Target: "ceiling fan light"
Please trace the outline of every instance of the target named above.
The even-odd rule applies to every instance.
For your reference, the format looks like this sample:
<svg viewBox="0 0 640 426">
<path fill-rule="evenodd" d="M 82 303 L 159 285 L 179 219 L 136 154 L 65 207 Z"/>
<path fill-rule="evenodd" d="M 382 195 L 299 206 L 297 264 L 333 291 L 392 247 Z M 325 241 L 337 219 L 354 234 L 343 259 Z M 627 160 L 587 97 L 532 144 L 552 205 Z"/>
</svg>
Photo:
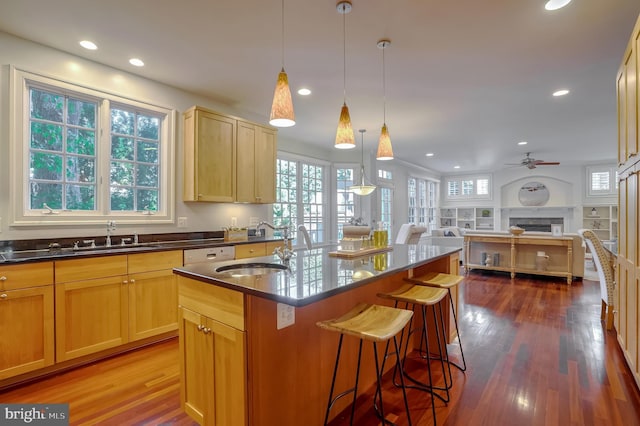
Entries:
<svg viewBox="0 0 640 426">
<path fill-rule="evenodd" d="M 380 137 L 376 156 L 377 160 L 391 160 L 394 158 L 393 153 L 392 146 L 389 133 L 386 124 L 383 124 Z"/>
<path fill-rule="evenodd" d="M 295 118 L 292 99 L 287 75 L 283 67 L 278 76 L 270 115 L 270 124 L 277 127 L 290 127 L 295 125 Z"/>
<path fill-rule="evenodd" d="M 345 102 L 341 110 L 339 121 L 336 133 L 335 147 L 339 149 L 350 149 L 355 147 L 355 139 L 350 117 L 349 110 Z"/>
</svg>

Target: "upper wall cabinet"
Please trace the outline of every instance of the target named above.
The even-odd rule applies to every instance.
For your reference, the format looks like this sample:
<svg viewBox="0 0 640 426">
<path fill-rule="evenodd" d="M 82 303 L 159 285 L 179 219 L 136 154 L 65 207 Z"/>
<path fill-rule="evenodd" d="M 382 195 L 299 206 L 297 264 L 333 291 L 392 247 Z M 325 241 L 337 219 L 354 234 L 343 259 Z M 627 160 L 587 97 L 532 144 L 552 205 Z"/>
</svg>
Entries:
<svg viewBox="0 0 640 426">
<path fill-rule="evenodd" d="M 639 146 L 639 138 L 637 125 L 640 115 L 640 111 L 638 107 L 638 95 L 639 89 L 638 80 L 640 59 L 638 53 L 640 49 L 640 34 L 637 23 L 624 55 L 622 64 L 618 73 L 617 78 L 618 120 L 618 159 L 619 165 L 625 164 L 630 158 L 634 157 L 638 154 Z"/>
<path fill-rule="evenodd" d="M 277 144 L 276 130 L 229 116 L 223 115 L 195 105 L 184 113 L 184 184 L 183 201 L 227 202 L 273 203 L 275 199 L 275 171 Z"/>
<path fill-rule="evenodd" d="M 252 203 L 275 203 L 275 176 L 277 141 L 277 135 L 276 130 L 244 121 L 237 121 L 237 167 L 236 171 L 237 185 L 236 201 Z"/>
</svg>

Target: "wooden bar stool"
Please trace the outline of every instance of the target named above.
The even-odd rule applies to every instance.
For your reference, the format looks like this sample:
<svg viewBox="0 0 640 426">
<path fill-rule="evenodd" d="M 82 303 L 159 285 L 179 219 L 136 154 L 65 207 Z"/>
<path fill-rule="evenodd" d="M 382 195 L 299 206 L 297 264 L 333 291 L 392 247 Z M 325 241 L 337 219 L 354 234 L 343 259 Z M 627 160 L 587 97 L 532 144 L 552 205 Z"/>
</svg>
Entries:
<svg viewBox="0 0 640 426">
<path fill-rule="evenodd" d="M 442 348 L 441 341 L 445 334 L 443 314 L 440 302 L 447 294 L 447 290 L 424 286 L 407 284 L 392 292 L 388 293 L 379 293 L 378 297 L 394 300 L 396 308 L 399 303 L 404 302 L 407 309 L 413 309 L 416 305 L 420 306 L 422 314 L 421 337 L 426 343 L 427 360 L 428 384 L 419 381 L 407 373 L 403 365 L 400 371 L 400 377 L 405 376 L 417 386 L 406 385 L 406 387 L 415 388 L 430 392 L 433 418 L 436 425 L 435 396 L 447 404 L 449 400 L 449 390 L 451 386 L 451 375 L 449 370 L 449 382 L 446 375 L 444 364 L 449 361 L 446 347 Z M 427 330 L 427 309 L 430 305 L 432 309 L 439 358 L 434 358 L 440 361 L 443 376 L 445 383 L 444 387 L 435 386 L 430 364 L 430 353 L 429 338 Z M 406 361 L 407 350 L 410 337 L 414 331 L 410 325 L 405 346 L 404 360 Z M 435 307 L 439 308 L 440 324 L 439 326 Z M 437 393 L 436 390 L 441 390 L 445 392 L 445 397 Z M 440 327 L 442 327 L 442 338 L 439 334 Z M 404 337 L 402 334 L 401 343 Z"/>
<path fill-rule="evenodd" d="M 451 288 L 458 285 L 463 280 L 462 276 L 450 274 L 434 272 L 431 272 L 419 277 L 407 278 L 405 280 L 414 284 L 429 286 L 447 290 L 452 310 L 458 343 L 462 360 L 462 366 L 454 362 L 451 362 L 454 366 L 464 372 L 467 368 L 458 327 L 456 310 L 451 295 Z"/>
<path fill-rule="evenodd" d="M 327 424 L 331 408 L 337 400 L 353 392 L 350 423 L 352 426 L 354 417 L 363 341 L 367 340 L 372 342 L 376 369 L 377 385 L 376 395 L 380 394 L 380 409 L 375 410 L 384 423 L 389 423 L 384 417 L 381 388 L 381 378 L 383 370 L 379 367 L 377 343 L 382 342 L 388 342 L 393 338 L 396 356 L 396 367 L 402 368 L 399 356 L 400 352 L 396 337 L 410 321 L 413 315 L 412 311 L 384 306 L 361 303 L 339 318 L 322 321 L 316 324 L 321 328 L 340 333 L 339 341 L 330 393 L 324 421 L 324 425 Z M 354 387 L 343 392 L 334 397 L 334 390 L 344 334 L 359 338 L 358 360 Z M 403 378 L 402 383 L 402 389 L 408 424 L 412 425 Z"/>
</svg>

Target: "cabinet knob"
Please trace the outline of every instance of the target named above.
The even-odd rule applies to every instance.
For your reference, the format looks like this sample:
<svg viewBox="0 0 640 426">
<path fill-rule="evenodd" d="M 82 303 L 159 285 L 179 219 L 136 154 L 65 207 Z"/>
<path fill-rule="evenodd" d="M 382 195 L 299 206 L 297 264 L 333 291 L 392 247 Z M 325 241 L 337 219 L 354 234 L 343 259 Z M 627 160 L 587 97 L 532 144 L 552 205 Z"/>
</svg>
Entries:
<svg viewBox="0 0 640 426">
<path fill-rule="evenodd" d="M 206 327 L 201 330 L 205 333 L 203 334 L 209 334 L 211 331 L 211 329 Z"/>
<path fill-rule="evenodd" d="M 203 325 L 199 324 L 197 327 L 198 332 L 199 331 L 202 331 L 205 327 Z"/>
<path fill-rule="evenodd" d="M 131 284 L 135 284 L 135 279 L 131 279 L 129 280 Z"/>
<path fill-rule="evenodd" d="M 252 253 L 255 251 L 254 249 L 250 249 L 249 252 Z"/>
<path fill-rule="evenodd" d="M 0 295 L 0 298 L 4 300 L 5 299 L 9 296 L 5 293 L 4 293 Z"/>
<path fill-rule="evenodd" d="M 125 284 L 128 284 L 128 280 L 125 280 L 121 283 Z"/>
<path fill-rule="evenodd" d="M 6 276 L 0 276 L 0 281 L 5 281 L 7 280 Z"/>
</svg>

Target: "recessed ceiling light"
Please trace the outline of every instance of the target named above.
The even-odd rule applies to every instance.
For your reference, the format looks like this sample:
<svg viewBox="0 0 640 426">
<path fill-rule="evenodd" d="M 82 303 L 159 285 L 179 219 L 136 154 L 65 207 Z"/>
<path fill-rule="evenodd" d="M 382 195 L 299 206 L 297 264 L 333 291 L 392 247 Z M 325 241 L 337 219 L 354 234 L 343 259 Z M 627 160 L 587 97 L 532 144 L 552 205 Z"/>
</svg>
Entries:
<svg viewBox="0 0 640 426">
<path fill-rule="evenodd" d="M 569 4 L 572 0 L 549 0 L 545 5 L 545 9 L 551 11 L 559 9 L 564 7 Z"/>
<path fill-rule="evenodd" d="M 88 50 L 95 50 L 97 49 L 97 45 L 94 43 L 90 41 L 86 40 L 83 40 L 78 43 L 82 46 L 82 47 Z"/>
<path fill-rule="evenodd" d="M 522 141 L 518 142 L 518 145 L 527 145 L 528 142 L 526 141 Z"/>
<path fill-rule="evenodd" d="M 553 96 L 555 97 L 564 96 L 571 92 L 567 89 L 562 89 L 553 93 Z"/>
<path fill-rule="evenodd" d="M 140 67 L 144 66 L 144 62 L 141 59 L 137 58 L 131 58 L 129 61 L 130 64 L 135 66 Z"/>
<path fill-rule="evenodd" d="M 460 169 L 460 167 L 461 166 L 458 165 L 454 166 L 454 169 Z"/>
<path fill-rule="evenodd" d="M 433 157 L 434 155 L 434 153 L 426 153 L 425 156 L 428 157 Z"/>
<path fill-rule="evenodd" d="M 311 90 L 307 88 L 300 88 L 297 93 L 300 95 L 305 96 L 307 96 L 311 94 Z"/>
</svg>

